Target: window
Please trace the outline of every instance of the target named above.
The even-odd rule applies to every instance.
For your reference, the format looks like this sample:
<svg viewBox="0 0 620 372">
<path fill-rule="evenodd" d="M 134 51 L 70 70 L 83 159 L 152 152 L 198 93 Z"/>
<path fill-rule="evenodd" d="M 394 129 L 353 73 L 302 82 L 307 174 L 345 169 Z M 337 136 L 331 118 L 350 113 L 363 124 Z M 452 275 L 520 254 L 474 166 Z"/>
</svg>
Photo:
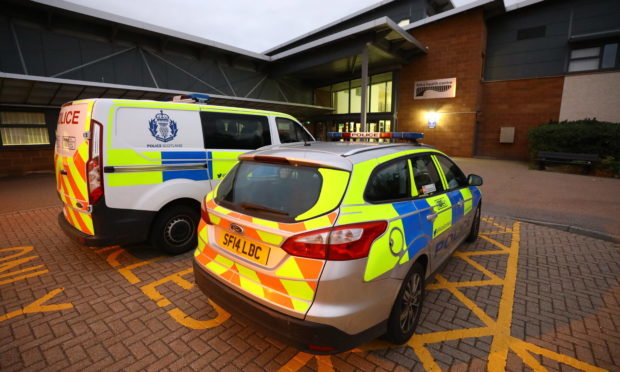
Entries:
<svg viewBox="0 0 620 372">
<path fill-rule="evenodd" d="M 247 161 L 240 162 L 222 182 L 217 192 L 216 201 L 229 208 L 256 217 L 285 222 L 295 222 L 295 217 L 307 211 L 315 205 L 319 197 L 323 184 L 323 180 L 317 168 L 301 166 L 294 166 Z"/>
<path fill-rule="evenodd" d="M 264 116 L 221 113 L 209 112 L 200 112 L 204 130 L 204 138 L 205 148 L 232 149 L 255 149 L 259 147 L 265 146 L 271 143 L 269 130 L 268 119 Z"/>
<path fill-rule="evenodd" d="M 446 180 L 448 184 L 449 190 L 453 190 L 467 185 L 467 179 L 463 173 L 457 165 L 447 158 L 443 156 L 437 156 L 437 159 L 444 173 Z"/>
<path fill-rule="evenodd" d="M 418 195 L 424 197 L 443 192 L 443 186 L 439 175 L 430 155 L 422 155 L 411 158 L 411 163 L 414 179 L 414 185 Z"/>
<path fill-rule="evenodd" d="M 46 124 L 44 113 L 36 112 L 0 112 L 0 135 L 2 146 L 37 145 L 45 145 L 50 144 L 49 133 Z"/>
<path fill-rule="evenodd" d="M 408 163 L 407 159 L 400 159 L 400 160 L 389 162 L 380 166 L 374 171 L 369 180 L 365 191 L 364 196 L 367 201 L 376 203 L 392 201 L 411 197 L 411 188 L 410 184 Z"/>
<path fill-rule="evenodd" d="M 306 141 L 314 141 L 303 128 L 297 123 L 289 119 L 283 118 L 276 118 L 276 124 L 281 144 L 282 143 L 286 143 Z"/>
<path fill-rule="evenodd" d="M 619 66 L 618 57 L 618 43 L 607 43 L 607 44 L 582 48 L 571 49 L 568 67 L 568 72 L 588 71 L 595 70 L 616 68 Z"/>
<path fill-rule="evenodd" d="M 335 114 L 361 113 L 361 79 L 353 80 L 342 82 L 325 87 L 315 89 L 315 103 L 323 105 L 332 106 Z M 375 113 L 386 112 L 392 112 L 392 82 L 393 76 L 392 72 L 388 72 L 369 76 L 370 83 L 367 88 L 367 98 L 366 102 L 367 112 Z M 331 91 L 331 103 L 326 103 L 324 99 L 327 95 L 327 91 Z"/>
</svg>

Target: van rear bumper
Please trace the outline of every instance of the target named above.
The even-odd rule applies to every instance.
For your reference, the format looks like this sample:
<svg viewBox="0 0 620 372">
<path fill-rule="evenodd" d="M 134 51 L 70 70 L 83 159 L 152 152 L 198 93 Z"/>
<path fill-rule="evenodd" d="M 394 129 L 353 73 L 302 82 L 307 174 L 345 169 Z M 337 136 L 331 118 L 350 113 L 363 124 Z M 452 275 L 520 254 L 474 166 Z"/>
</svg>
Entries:
<svg viewBox="0 0 620 372">
<path fill-rule="evenodd" d="M 193 267 L 196 284 L 207 296 L 220 306 L 234 315 L 244 318 L 255 327 L 267 334 L 285 342 L 303 351 L 314 354 L 334 354 L 351 349 L 365 342 L 376 338 L 384 334 L 387 328 L 387 321 L 382 322 L 366 330 L 354 335 L 348 334 L 333 326 L 299 319 L 270 309 L 240 294 L 206 272 L 194 258 Z"/>
<path fill-rule="evenodd" d="M 97 247 L 111 245 L 124 245 L 145 242 L 148 238 L 151 224 L 156 214 L 154 211 L 144 211 L 109 208 L 102 203 L 93 207 L 93 224 L 95 235 L 86 234 L 73 227 L 66 219 L 62 211 L 58 217 L 58 222 L 64 233 L 72 239 L 83 245 Z"/>
<path fill-rule="evenodd" d="M 70 224 L 66 219 L 62 211 L 58 216 L 58 221 L 59 225 L 65 234 L 74 240 L 82 244 L 89 246 L 103 246 L 115 244 L 108 238 L 102 237 L 94 235 L 90 235 L 82 232 L 77 229 Z"/>
</svg>

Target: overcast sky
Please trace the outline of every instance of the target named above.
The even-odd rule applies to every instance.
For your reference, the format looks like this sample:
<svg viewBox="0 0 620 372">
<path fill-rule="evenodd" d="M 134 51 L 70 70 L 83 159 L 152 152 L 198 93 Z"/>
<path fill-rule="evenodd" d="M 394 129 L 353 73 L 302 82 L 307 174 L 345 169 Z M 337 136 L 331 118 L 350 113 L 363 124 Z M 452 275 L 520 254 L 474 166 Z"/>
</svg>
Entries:
<svg viewBox="0 0 620 372">
<path fill-rule="evenodd" d="M 359 10 L 380 2 L 376 0 L 102 0 L 65 0 L 65 1 L 149 23 L 256 52 L 264 51 Z M 472 0 L 452 0 L 456 7 L 472 2 Z M 506 0 L 507 6 L 521 0 Z"/>
</svg>

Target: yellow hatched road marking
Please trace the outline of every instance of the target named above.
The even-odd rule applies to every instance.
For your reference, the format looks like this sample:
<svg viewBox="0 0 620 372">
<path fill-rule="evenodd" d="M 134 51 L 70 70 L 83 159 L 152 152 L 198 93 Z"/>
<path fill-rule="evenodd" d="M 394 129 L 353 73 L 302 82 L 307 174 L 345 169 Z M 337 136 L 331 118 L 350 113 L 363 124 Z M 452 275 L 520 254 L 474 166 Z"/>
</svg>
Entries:
<svg viewBox="0 0 620 372">
<path fill-rule="evenodd" d="M 447 290 L 485 324 L 481 327 L 434 332 L 423 334 L 415 334 L 407 343 L 419 358 L 426 371 L 441 371 L 440 367 L 426 345 L 441 342 L 468 338 L 493 337 L 487 363 L 487 371 L 505 371 L 508 351 L 512 351 L 529 367 L 536 371 L 543 371 L 547 369 L 532 355 L 536 354 L 577 369 L 589 372 L 600 372 L 605 370 L 574 358 L 516 338 L 511 335 L 511 328 L 520 245 L 520 223 L 516 222 L 509 228 L 501 225 L 488 218 L 482 218 L 485 222 L 502 231 L 481 232 L 479 236 L 499 249 L 494 251 L 485 251 L 455 252 L 455 256 L 493 279 L 477 281 L 451 282 L 439 274 L 435 276 L 437 282 L 426 286 L 426 290 Z M 492 318 L 462 292 L 459 288 L 491 285 L 502 285 L 502 290 L 497 319 Z M 474 261 L 469 257 L 486 255 L 508 255 L 505 278 L 500 278 L 481 265 Z M 299 353 L 280 370 L 295 371 L 306 365 L 311 358 L 304 353 Z M 352 352 L 362 352 L 392 348 L 396 346 L 383 341 L 373 341 Z M 506 233 L 511 234 L 511 241 L 508 247 L 489 236 Z"/>
</svg>

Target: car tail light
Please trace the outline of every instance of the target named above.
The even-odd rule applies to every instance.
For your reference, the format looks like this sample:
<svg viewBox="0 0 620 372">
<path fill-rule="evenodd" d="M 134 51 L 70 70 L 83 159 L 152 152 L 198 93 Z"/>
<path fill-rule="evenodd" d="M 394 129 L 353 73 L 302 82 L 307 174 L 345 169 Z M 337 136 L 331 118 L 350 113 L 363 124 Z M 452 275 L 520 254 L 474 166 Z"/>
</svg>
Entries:
<svg viewBox="0 0 620 372">
<path fill-rule="evenodd" d="M 209 215 L 207 211 L 206 202 L 206 198 L 204 198 L 201 207 L 201 219 L 207 224 L 212 224 L 210 220 Z"/>
<path fill-rule="evenodd" d="M 387 227 L 387 221 L 374 221 L 372 222 L 353 224 L 318 230 L 293 236 L 287 239 L 282 247 L 287 253 L 296 256 L 332 260 L 349 260 L 367 257 L 371 245 L 375 239 L 384 233 Z"/>
<path fill-rule="evenodd" d="M 102 125 L 95 120 L 91 120 L 91 134 L 89 159 L 86 164 L 88 189 L 89 191 L 89 204 L 94 204 L 100 199 L 103 194 L 103 176 L 102 171 L 103 171 L 101 155 L 102 139 Z"/>
</svg>

